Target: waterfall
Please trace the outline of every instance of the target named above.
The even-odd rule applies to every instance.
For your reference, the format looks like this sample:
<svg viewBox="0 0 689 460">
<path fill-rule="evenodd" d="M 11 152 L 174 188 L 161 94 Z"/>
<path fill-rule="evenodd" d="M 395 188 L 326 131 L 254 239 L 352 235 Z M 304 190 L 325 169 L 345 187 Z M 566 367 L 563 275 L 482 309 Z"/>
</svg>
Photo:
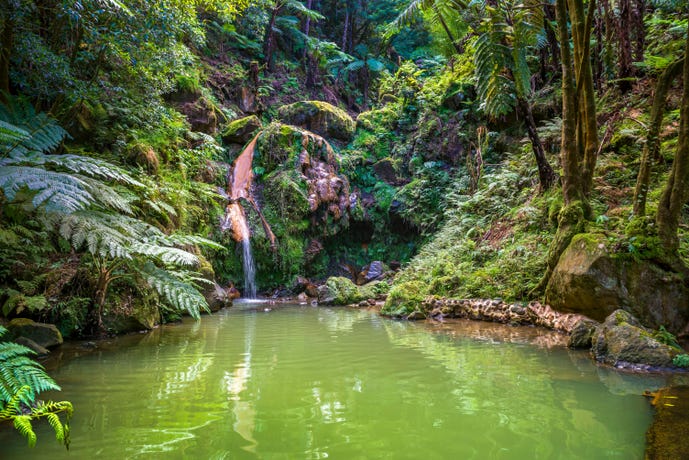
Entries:
<svg viewBox="0 0 689 460">
<path fill-rule="evenodd" d="M 250 299 L 255 299 L 257 295 L 257 289 L 255 279 L 256 269 L 253 257 L 249 235 L 249 230 L 245 219 L 244 220 L 237 222 L 246 227 L 242 232 L 245 236 L 241 241 L 243 252 L 242 250 L 242 255 L 244 278 L 244 297 Z"/>
<path fill-rule="evenodd" d="M 228 174 L 228 191 L 222 193 L 228 200 L 224 217 L 221 222 L 221 230 L 231 229 L 233 239 L 242 244 L 242 257 L 244 276 L 244 298 L 256 299 L 257 291 L 255 279 L 256 269 L 252 252 L 250 238 L 251 234 L 244 209 L 240 202 L 240 198 L 251 204 L 260 217 L 262 225 L 273 249 L 276 248 L 275 236 L 256 203 L 251 195 L 251 186 L 253 175 L 252 168 L 253 154 L 259 135 L 257 134 L 235 161 Z"/>
</svg>

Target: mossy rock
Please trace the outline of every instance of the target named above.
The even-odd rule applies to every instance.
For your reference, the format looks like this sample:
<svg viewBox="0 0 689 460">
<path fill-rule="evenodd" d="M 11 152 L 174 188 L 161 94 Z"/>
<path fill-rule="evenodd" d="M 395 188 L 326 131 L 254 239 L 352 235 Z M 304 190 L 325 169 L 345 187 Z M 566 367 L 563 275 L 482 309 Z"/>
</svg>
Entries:
<svg viewBox="0 0 689 460">
<path fill-rule="evenodd" d="M 653 331 L 644 328 L 634 316 L 623 310 L 617 310 L 608 316 L 603 324 L 598 327 L 592 338 L 592 351 L 596 360 L 613 366 L 623 367 L 632 366 L 649 366 L 666 368 L 673 367 L 673 360 L 680 350 L 660 342 L 654 336 Z"/>
<path fill-rule="evenodd" d="M 301 101 L 278 108 L 278 116 L 284 121 L 290 124 L 301 126 L 322 136 L 329 138 L 334 138 L 347 142 L 352 139 L 356 128 L 356 123 L 344 110 L 323 101 Z"/>
<path fill-rule="evenodd" d="M 424 282 L 416 281 L 412 281 L 394 285 L 390 291 L 383 308 L 381 314 L 394 317 L 407 317 L 413 313 L 422 310 L 422 303 L 426 294 Z"/>
<path fill-rule="evenodd" d="M 319 296 L 319 298 L 323 303 L 337 305 L 347 305 L 359 302 L 367 298 L 358 287 L 350 279 L 343 277 L 331 277 L 325 282 L 326 289 Z"/>
<path fill-rule="evenodd" d="M 636 260 L 625 254 L 614 253 L 607 246 L 607 238 L 604 234 L 584 233 L 574 236 L 570 244 L 559 259 L 546 289 L 545 301 L 556 310 L 567 312 L 579 313 L 596 320 L 601 321 L 616 310 L 621 309 L 628 311 L 638 318 L 644 325 L 654 328 L 664 326 L 673 333 L 683 330 L 689 321 L 689 287 L 681 275 L 666 270 L 649 260 Z"/>
<path fill-rule="evenodd" d="M 233 143 L 244 144 L 250 141 L 255 134 L 261 127 L 261 123 L 259 119 L 256 115 L 251 115 L 230 122 L 223 130 L 221 134 L 221 138 L 224 143 Z"/>
<path fill-rule="evenodd" d="M 57 346 L 63 343 L 63 338 L 57 327 L 53 324 L 39 323 L 27 318 L 14 318 L 7 326 L 11 338 L 24 337 L 36 343 L 41 347 L 50 348 Z"/>
</svg>

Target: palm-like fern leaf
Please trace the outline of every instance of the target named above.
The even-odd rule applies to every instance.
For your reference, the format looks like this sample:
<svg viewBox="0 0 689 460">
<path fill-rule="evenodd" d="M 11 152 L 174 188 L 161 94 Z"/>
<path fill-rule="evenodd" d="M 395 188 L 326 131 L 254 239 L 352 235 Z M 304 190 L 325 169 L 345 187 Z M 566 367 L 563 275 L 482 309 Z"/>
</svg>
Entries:
<svg viewBox="0 0 689 460">
<path fill-rule="evenodd" d="M 170 270 L 162 270 L 151 263 L 147 263 L 140 272 L 146 281 L 172 306 L 180 310 L 186 310 L 193 318 L 198 319 L 200 316 L 200 311 L 210 311 L 208 304 L 191 280 L 187 280 L 178 273 Z"/>
</svg>

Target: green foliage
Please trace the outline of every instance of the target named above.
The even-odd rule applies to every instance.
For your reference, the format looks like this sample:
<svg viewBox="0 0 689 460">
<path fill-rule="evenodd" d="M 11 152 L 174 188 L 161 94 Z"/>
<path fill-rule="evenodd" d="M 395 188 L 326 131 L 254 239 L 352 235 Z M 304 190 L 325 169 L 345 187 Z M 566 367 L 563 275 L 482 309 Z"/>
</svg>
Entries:
<svg viewBox="0 0 689 460">
<path fill-rule="evenodd" d="M 8 421 L 12 422 L 16 430 L 28 440 L 29 446 L 33 447 L 36 442 L 36 436 L 31 423 L 35 419 L 46 418 L 56 434 L 56 439 L 67 447 L 69 446 L 69 427 L 68 422 L 73 410 L 71 405 L 68 401 L 56 402 L 48 402 L 36 401 L 37 395 L 44 391 L 59 391 L 60 387 L 46 374 L 42 366 L 30 358 L 34 353 L 29 349 L 21 345 L 10 342 L 0 342 L 0 422 Z M 68 419 L 63 423 L 57 414 L 65 412 Z M 7 329 L 0 325 L 0 339 L 7 333 Z"/>
<path fill-rule="evenodd" d="M 180 246 L 201 245 L 218 250 L 223 248 L 209 239 L 183 234 L 167 234 L 156 227 L 126 214 L 132 214 L 131 197 L 103 181 L 116 181 L 135 188 L 143 185 L 122 170 L 102 160 L 78 155 L 54 155 L 37 149 L 54 149 L 64 136 L 64 131 L 51 119 L 42 114 L 36 114 L 26 103 L 14 103 L 14 110 L 4 109 L 5 124 L 18 133 L 21 129 L 14 122 L 32 129 L 21 137 L 5 135 L 0 146 L 7 156 L 1 159 L 0 187 L 9 203 L 22 199 L 22 190 L 34 192 L 30 210 L 34 212 L 47 212 L 42 225 L 57 232 L 74 250 L 89 253 L 98 269 L 99 309 L 100 316 L 108 285 L 113 279 L 139 274 L 175 308 L 187 311 L 197 319 L 200 310 L 209 308 L 196 286 L 194 275 L 176 271 L 173 267 L 193 267 L 198 265 L 198 257 Z M 16 308 L 42 309 L 46 307 L 45 298 L 11 290 L 2 309 L 8 312 Z M 147 200 L 148 205 L 163 210 L 167 210 L 165 203 Z M 46 170 L 50 165 L 66 172 Z"/>
<path fill-rule="evenodd" d="M 523 157 L 504 162 L 500 169 L 486 173 L 478 190 L 471 195 L 465 178 L 457 177 L 446 198 L 445 220 L 439 230 L 395 280 L 390 294 L 397 292 L 395 287 L 414 282 L 416 295 L 436 294 L 450 297 L 523 299 L 538 282 L 544 267 L 544 259 L 553 229 L 547 220 L 548 205 L 554 198 L 549 195 L 539 198 L 540 202 L 529 202 L 533 192 L 534 172 L 529 170 L 528 161 Z M 400 288 L 400 296 L 410 289 Z"/>
<path fill-rule="evenodd" d="M 659 342 L 674 348 L 680 350 L 682 349 L 677 340 L 676 336 L 665 329 L 665 327 L 661 325 L 658 330 L 654 332 L 653 337 Z"/>
<path fill-rule="evenodd" d="M 689 368 L 689 354 L 683 353 L 674 357 L 672 363 L 676 366 L 682 368 Z"/>
</svg>

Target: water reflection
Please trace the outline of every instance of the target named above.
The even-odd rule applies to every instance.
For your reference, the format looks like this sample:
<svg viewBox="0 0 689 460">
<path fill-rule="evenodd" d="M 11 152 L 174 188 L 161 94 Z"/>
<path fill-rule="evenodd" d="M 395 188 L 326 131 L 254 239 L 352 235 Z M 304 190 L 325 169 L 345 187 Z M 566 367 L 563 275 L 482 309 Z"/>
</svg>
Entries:
<svg viewBox="0 0 689 460">
<path fill-rule="evenodd" d="M 60 396 L 73 401 L 78 409 L 73 425 L 73 450 L 68 455 L 50 441 L 50 431 L 41 429 L 38 448 L 28 451 L 5 431 L 0 432 L 3 458 L 181 458 L 527 458 L 642 458 L 643 434 L 650 420 L 650 410 L 640 391 L 665 384 L 660 376 L 640 377 L 593 365 L 585 354 L 562 348 L 563 336 L 545 331 L 478 322 L 416 323 L 388 321 L 366 310 L 250 305 L 206 317 L 202 322 L 166 327 L 142 337 L 122 338 L 62 362 L 55 375 L 65 390 Z"/>
</svg>

